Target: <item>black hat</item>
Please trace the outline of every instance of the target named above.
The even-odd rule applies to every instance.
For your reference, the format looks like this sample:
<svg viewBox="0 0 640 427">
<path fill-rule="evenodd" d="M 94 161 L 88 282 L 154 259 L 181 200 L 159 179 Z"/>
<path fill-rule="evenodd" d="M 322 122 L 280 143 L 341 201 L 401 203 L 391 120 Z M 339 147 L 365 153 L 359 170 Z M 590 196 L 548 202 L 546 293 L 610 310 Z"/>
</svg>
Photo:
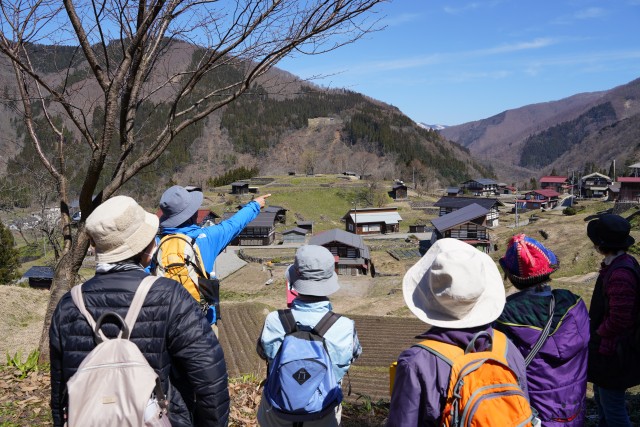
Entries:
<svg viewBox="0 0 640 427">
<path fill-rule="evenodd" d="M 590 239 L 596 246 L 609 249 L 626 249 L 633 245 L 636 240 L 629 235 L 631 227 L 628 220 L 620 216 L 612 214 L 605 214 L 596 219 L 589 222 L 587 228 L 587 234 Z"/>
</svg>

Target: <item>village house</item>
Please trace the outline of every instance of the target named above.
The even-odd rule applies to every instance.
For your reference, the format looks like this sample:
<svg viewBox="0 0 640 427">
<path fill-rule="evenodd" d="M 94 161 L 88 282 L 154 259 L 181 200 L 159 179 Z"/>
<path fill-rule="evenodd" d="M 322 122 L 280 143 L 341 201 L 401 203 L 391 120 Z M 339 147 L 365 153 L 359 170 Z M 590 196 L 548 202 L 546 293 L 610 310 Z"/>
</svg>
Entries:
<svg viewBox="0 0 640 427">
<path fill-rule="evenodd" d="M 284 224 L 286 223 L 286 215 L 287 209 L 283 207 L 274 205 L 264 206 L 266 207 L 262 210 L 265 212 L 271 212 L 276 214 L 275 220 L 279 223 Z"/>
<path fill-rule="evenodd" d="M 406 200 L 408 197 L 408 187 L 401 181 L 397 181 L 393 186 L 390 192 L 388 193 L 391 198 L 395 200 Z"/>
<path fill-rule="evenodd" d="M 595 172 L 580 178 L 580 196 L 587 198 L 600 198 L 607 197 L 608 193 L 608 188 L 613 182 L 611 178 L 605 175 Z"/>
<path fill-rule="evenodd" d="M 54 272 L 53 267 L 45 266 L 31 266 L 22 276 L 23 279 L 27 279 L 30 287 L 37 288 L 50 289 L 53 280 Z"/>
<path fill-rule="evenodd" d="M 539 183 L 540 189 L 551 189 L 561 194 L 566 193 L 571 186 L 568 181 L 568 178 L 565 176 L 544 176 L 540 178 Z"/>
<path fill-rule="evenodd" d="M 293 243 L 304 244 L 306 238 L 307 230 L 298 227 L 294 227 L 294 228 L 286 230 L 282 232 L 283 238 L 283 243 L 287 244 L 288 243 Z"/>
<path fill-rule="evenodd" d="M 309 221 L 299 220 L 296 223 L 297 227 L 306 230 L 308 234 L 313 234 L 313 221 Z"/>
<path fill-rule="evenodd" d="M 259 212 L 257 217 L 246 226 L 235 239 L 230 242 L 231 245 L 248 246 L 267 246 L 272 244 L 275 239 L 275 232 L 276 212 Z M 235 214 L 235 212 L 224 212 L 222 220 L 229 218 Z"/>
<path fill-rule="evenodd" d="M 528 210 L 539 209 L 546 210 L 555 208 L 559 202 L 559 193 L 552 189 L 544 189 L 540 190 L 533 190 L 523 194 L 523 198 L 516 201 L 519 209 L 530 209 Z"/>
<path fill-rule="evenodd" d="M 249 192 L 249 183 L 247 182 L 238 181 L 236 182 L 231 183 L 231 194 L 238 194 L 236 195 L 244 194 L 248 194 Z"/>
<path fill-rule="evenodd" d="M 462 183 L 461 187 L 465 188 L 475 196 L 488 196 L 497 194 L 498 188 L 498 184 L 495 180 L 486 178 L 481 178 L 474 180 L 469 180 L 463 183 Z"/>
<path fill-rule="evenodd" d="M 346 230 L 355 234 L 383 234 L 399 232 L 399 223 L 402 219 L 399 214 L 396 207 L 386 207 L 384 208 L 370 208 L 352 209 L 342 217 L 346 224 Z"/>
<path fill-rule="evenodd" d="M 500 200 L 493 198 L 458 197 L 442 197 L 433 205 L 439 208 L 439 216 L 443 216 L 472 204 L 477 204 L 488 210 L 486 217 L 485 225 L 488 227 L 495 227 L 499 225 L 499 207 L 503 207 L 504 205 Z"/>
<path fill-rule="evenodd" d="M 423 221 L 419 221 L 411 225 L 409 225 L 409 233 L 422 233 L 432 231 L 429 229 L 431 228 L 426 225 L 426 221 L 422 222 Z"/>
<path fill-rule="evenodd" d="M 308 243 L 311 245 L 318 245 L 327 248 L 334 256 L 336 260 L 336 273 L 340 275 L 353 275 L 355 276 L 367 273 L 372 263 L 369 249 L 362 237 L 339 229 L 333 229 L 321 233 L 311 238 Z"/>
<path fill-rule="evenodd" d="M 490 242 L 486 221 L 489 210 L 486 208 L 474 203 L 440 217 L 431 220 L 434 228 L 431 239 L 431 244 L 440 239 L 445 238 L 454 238 L 465 242 L 487 253 L 489 252 Z"/>
<path fill-rule="evenodd" d="M 455 197 L 463 194 L 463 192 L 461 188 L 459 187 L 447 187 L 445 191 L 446 195 L 450 197 Z"/>
<path fill-rule="evenodd" d="M 618 177 L 617 181 L 620 185 L 620 189 L 618 197 L 618 202 L 640 202 L 640 177 Z"/>
</svg>

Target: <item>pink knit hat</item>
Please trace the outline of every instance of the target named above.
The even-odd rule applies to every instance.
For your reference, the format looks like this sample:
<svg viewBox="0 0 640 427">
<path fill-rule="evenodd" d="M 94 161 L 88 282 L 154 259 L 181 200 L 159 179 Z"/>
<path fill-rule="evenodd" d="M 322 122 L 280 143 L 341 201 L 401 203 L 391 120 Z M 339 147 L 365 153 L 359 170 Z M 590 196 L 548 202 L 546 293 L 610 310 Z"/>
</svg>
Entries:
<svg viewBox="0 0 640 427">
<path fill-rule="evenodd" d="M 509 242 L 505 255 L 498 261 L 512 283 L 527 286 L 536 284 L 543 280 L 552 273 L 559 267 L 559 261 L 554 253 L 536 240 L 524 234 L 519 234 L 512 237 Z"/>
</svg>

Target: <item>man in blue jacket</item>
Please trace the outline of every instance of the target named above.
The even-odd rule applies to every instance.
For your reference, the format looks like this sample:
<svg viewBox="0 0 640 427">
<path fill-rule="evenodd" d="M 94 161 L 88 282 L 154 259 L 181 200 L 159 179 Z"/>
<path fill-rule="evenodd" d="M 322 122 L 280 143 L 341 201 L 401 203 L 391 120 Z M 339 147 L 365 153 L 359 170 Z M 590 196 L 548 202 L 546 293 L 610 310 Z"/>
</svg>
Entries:
<svg viewBox="0 0 640 427">
<path fill-rule="evenodd" d="M 205 269 L 211 278 L 215 278 L 215 260 L 220 253 L 260 212 L 261 208 L 265 206 L 265 200 L 270 194 L 258 197 L 244 206 L 243 208 L 230 218 L 217 224 L 206 227 L 201 227 L 196 223 L 197 213 L 203 201 L 203 194 L 200 188 L 192 187 L 184 187 L 176 185 L 171 187 L 164 192 L 160 201 L 161 212 L 159 237 L 171 234 L 183 234 L 195 240 L 200 252 Z M 217 321 L 216 314 L 209 313 L 208 317 L 214 325 Z"/>
</svg>

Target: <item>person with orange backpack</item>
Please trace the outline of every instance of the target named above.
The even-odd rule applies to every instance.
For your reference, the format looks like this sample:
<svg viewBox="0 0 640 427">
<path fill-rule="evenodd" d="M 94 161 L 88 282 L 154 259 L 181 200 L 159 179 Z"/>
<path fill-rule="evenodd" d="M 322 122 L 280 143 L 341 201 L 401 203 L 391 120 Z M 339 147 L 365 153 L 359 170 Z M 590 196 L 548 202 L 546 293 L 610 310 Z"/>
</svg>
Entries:
<svg viewBox="0 0 640 427">
<path fill-rule="evenodd" d="M 431 327 L 427 332 L 419 336 L 423 341 L 402 352 L 397 360 L 387 427 L 476 425 L 481 426 L 538 426 L 539 422 L 529 404 L 523 356 L 505 335 L 490 326 L 502 312 L 505 302 L 505 292 L 501 276 L 494 262 L 488 255 L 457 239 L 445 238 L 437 241 L 417 263 L 408 270 L 403 280 L 403 293 L 406 304 L 414 315 Z"/>
</svg>

